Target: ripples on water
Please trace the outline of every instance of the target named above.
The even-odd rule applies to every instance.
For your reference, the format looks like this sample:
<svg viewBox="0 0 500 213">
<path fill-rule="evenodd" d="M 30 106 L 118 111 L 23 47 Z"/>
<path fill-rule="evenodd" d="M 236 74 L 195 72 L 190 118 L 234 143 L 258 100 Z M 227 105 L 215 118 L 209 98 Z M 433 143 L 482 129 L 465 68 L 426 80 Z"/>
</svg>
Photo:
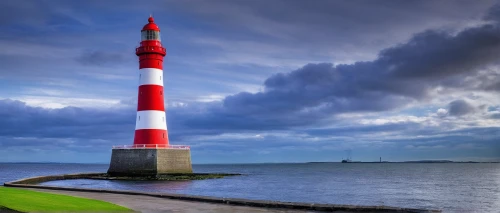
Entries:
<svg viewBox="0 0 500 213">
<path fill-rule="evenodd" d="M 241 173 L 245 175 L 219 179 L 188 181 L 118 181 L 96 180 L 70 180 L 46 182 L 42 185 L 71 186 L 87 188 L 97 188 L 144 191 L 149 192 L 163 192 L 196 195 L 283 201 L 362 205 L 382 205 L 402 207 L 442 209 L 446 212 L 500 212 L 500 164 L 445 164 L 392 163 L 382 164 L 369 164 L 314 163 L 310 164 L 253 164 L 231 165 L 193 165 L 195 172 L 210 172 Z M 60 174 L 90 172 L 105 172 L 109 165 L 97 164 L 0 164 L 0 183 L 26 177 L 54 174 Z"/>
</svg>

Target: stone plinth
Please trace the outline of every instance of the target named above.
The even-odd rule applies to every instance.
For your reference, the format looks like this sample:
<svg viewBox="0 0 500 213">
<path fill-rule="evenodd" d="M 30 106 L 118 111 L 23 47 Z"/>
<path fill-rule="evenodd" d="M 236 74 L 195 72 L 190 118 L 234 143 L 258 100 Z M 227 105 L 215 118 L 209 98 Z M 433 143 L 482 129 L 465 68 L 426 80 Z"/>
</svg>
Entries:
<svg viewBox="0 0 500 213">
<path fill-rule="evenodd" d="M 192 168 L 190 150 L 188 149 L 165 149 L 148 148 L 144 149 L 113 149 L 112 153 L 110 166 L 107 174 L 121 176 L 140 176 L 177 173 L 192 173 Z"/>
</svg>

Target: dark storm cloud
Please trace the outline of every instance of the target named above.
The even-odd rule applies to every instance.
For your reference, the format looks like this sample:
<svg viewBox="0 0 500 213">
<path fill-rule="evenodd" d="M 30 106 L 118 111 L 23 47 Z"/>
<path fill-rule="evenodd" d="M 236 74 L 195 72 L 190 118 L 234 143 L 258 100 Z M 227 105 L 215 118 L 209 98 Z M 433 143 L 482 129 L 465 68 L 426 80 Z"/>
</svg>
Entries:
<svg viewBox="0 0 500 213">
<path fill-rule="evenodd" d="M 486 14 L 483 18 L 484 20 L 491 21 L 496 21 L 500 20 L 500 4 L 496 4 L 492 6 L 491 6 Z"/>
<path fill-rule="evenodd" d="M 484 90 L 483 85 L 473 87 L 467 84 L 466 79 L 479 79 L 479 71 L 498 64 L 498 55 L 500 55 L 500 26 L 496 23 L 468 28 L 454 35 L 439 31 L 430 30 L 417 34 L 406 43 L 382 50 L 376 60 L 351 64 L 342 64 L 335 66 L 329 63 L 317 64 L 310 64 L 289 73 L 278 73 L 264 81 L 264 92 L 252 93 L 243 92 L 226 97 L 220 106 L 211 107 L 207 113 L 191 117 L 185 122 L 192 127 L 203 127 L 210 123 L 209 128 L 248 129 L 278 129 L 311 124 L 335 114 L 349 112 L 370 112 L 385 111 L 403 107 L 411 103 L 430 99 L 432 90 L 438 87 Z M 450 105 L 451 115 L 464 115 L 472 110 L 462 102 L 457 102 Z"/>
<path fill-rule="evenodd" d="M 370 134 L 384 132 L 389 132 L 396 133 L 413 131 L 413 132 L 417 131 L 421 131 L 422 125 L 418 123 L 412 122 L 404 122 L 402 123 L 394 123 L 379 125 L 362 125 L 343 127 L 332 128 L 322 129 L 315 129 L 305 130 L 304 132 L 310 135 L 319 136 L 350 136 L 357 135 L 359 136 L 365 134 Z"/>
<path fill-rule="evenodd" d="M 214 21 L 213 26 L 231 28 L 242 26 L 252 30 L 253 34 L 270 35 L 281 39 L 298 41 L 297 46 L 306 43 L 331 43 L 337 41 L 344 42 L 353 37 L 357 38 L 357 42 L 368 43 L 368 41 L 358 39 L 373 36 L 385 41 L 390 40 L 376 35 L 382 35 L 397 28 L 401 29 L 408 25 L 415 26 L 429 25 L 429 23 L 440 23 L 460 17 L 464 19 L 471 18 L 491 6 L 492 1 L 462 1 L 449 4 L 443 2 L 429 1 L 397 1 L 392 0 L 368 1 L 349 0 L 343 1 L 305 1 L 275 0 L 271 1 L 189 1 L 174 5 L 180 9 L 193 12 L 196 17 Z M 402 31 L 393 33 L 407 33 Z"/>
<path fill-rule="evenodd" d="M 498 64 L 497 58 L 500 52 L 500 31 L 497 25 L 486 25 L 481 27 L 467 29 L 454 36 L 443 32 L 433 31 L 427 31 L 416 35 L 407 44 L 387 49 L 382 51 L 379 57 L 378 63 L 382 63 L 382 66 L 386 68 L 382 73 L 386 72 L 394 77 L 404 79 L 414 79 L 433 80 L 450 77 L 462 74 L 468 74 L 476 72 L 485 67 Z M 386 69 L 392 66 L 392 69 Z"/>
<path fill-rule="evenodd" d="M 0 146 L 10 147 L 11 146 L 51 146 L 71 149 L 71 147 L 78 147 L 80 151 L 82 146 L 94 146 L 94 149 L 104 146 L 130 144 L 133 138 L 136 108 L 131 106 L 118 108 L 106 108 L 102 109 L 73 107 L 66 107 L 58 109 L 50 109 L 30 106 L 21 101 L 6 99 L 0 100 L 0 125 Z M 173 124 L 169 126 L 172 133 L 168 135 L 171 140 L 176 141 L 180 140 L 189 136 L 210 135 L 215 135 L 220 133 L 219 131 L 209 130 L 193 130 L 187 129 L 181 125 L 183 117 L 175 116 L 175 110 L 167 115 L 181 120 L 174 120 L 168 117 L 168 123 Z M 128 104 L 135 105 L 129 102 L 125 102 Z"/>
<path fill-rule="evenodd" d="M 500 76 L 497 75 L 497 77 L 496 82 L 490 82 L 486 81 L 484 88 L 485 90 L 500 91 Z"/>
<path fill-rule="evenodd" d="M 448 111 L 449 115 L 454 116 L 461 116 L 472 113 L 476 110 L 475 108 L 465 101 L 463 100 L 456 100 L 450 103 L 449 102 L 449 107 Z"/>
<path fill-rule="evenodd" d="M 133 108 L 123 109 L 87 109 L 75 107 L 67 107 L 59 109 L 49 109 L 38 107 L 32 107 L 27 105 L 23 102 L 6 99 L 7 100 L 0 100 L 0 117 L 3 117 L 0 121 L 0 136 L 7 137 L 29 137 L 52 138 L 69 138 L 92 139 L 101 139 L 120 138 L 131 135 L 129 133 L 134 129 L 133 122 L 135 119 L 135 111 Z"/>
</svg>

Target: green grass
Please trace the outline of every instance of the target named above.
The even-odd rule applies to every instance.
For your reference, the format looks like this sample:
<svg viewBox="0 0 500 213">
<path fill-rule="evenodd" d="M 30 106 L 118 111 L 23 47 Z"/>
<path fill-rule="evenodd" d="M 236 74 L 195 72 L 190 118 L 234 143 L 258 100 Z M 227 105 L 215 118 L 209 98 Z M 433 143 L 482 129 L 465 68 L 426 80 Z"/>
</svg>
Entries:
<svg viewBox="0 0 500 213">
<path fill-rule="evenodd" d="M 22 212 L 110 212 L 133 211 L 129 209 L 115 204 L 97 200 L 50 193 L 39 192 L 28 190 L 4 187 L 0 187 L 0 208 L 4 207 L 10 209 Z"/>
</svg>

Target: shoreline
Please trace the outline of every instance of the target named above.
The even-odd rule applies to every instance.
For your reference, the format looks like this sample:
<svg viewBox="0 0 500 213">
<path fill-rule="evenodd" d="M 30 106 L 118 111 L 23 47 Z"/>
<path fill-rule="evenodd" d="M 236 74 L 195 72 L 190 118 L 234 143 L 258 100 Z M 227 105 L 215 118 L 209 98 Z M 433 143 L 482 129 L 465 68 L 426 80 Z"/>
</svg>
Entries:
<svg viewBox="0 0 500 213">
<path fill-rule="evenodd" d="M 307 162 L 305 163 L 311 164 L 332 163 L 339 163 L 346 164 L 344 163 L 350 164 L 348 163 L 368 164 L 491 164 L 500 163 L 495 161 L 490 162 L 486 162 L 466 161 L 416 161 L 403 161 L 399 162 L 395 161 L 396 162 L 386 161 L 381 161 L 383 162 L 377 161 L 360 161 L 340 162 L 332 162 L 324 161 L 326 162 L 318 161 L 316 161 L 311 162 Z"/>
<path fill-rule="evenodd" d="M 385 206 L 369 206 L 347 205 L 324 204 L 293 202 L 285 202 L 261 200 L 256 200 L 232 198 L 226 198 L 203 196 L 166 193 L 152 193 L 135 191 L 100 189 L 92 189 L 72 187 L 65 187 L 49 186 L 35 185 L 38 183 L 57 180 L 76 179 L 88 179 L 86 177 L 104 174 L 102 173 L 81 173 L 77 174 L 40 176 L 22 179 L 4 183 L 4 187 L 11 187 L 54 190 L 82 192 L 103 193 L 129 195 L 146 196 L 166 199 L 193 202 L 219 204 L 237 206 L 243 206 L 270 209 L 300 210 L 307 211 L 330 212 L 338 211 L 349 212 L 407 212 L 411 213 L 432 212 L 442 212 L 439 210 L 435 210 L 408 208 L 404 208 Z"/>
</svg>

